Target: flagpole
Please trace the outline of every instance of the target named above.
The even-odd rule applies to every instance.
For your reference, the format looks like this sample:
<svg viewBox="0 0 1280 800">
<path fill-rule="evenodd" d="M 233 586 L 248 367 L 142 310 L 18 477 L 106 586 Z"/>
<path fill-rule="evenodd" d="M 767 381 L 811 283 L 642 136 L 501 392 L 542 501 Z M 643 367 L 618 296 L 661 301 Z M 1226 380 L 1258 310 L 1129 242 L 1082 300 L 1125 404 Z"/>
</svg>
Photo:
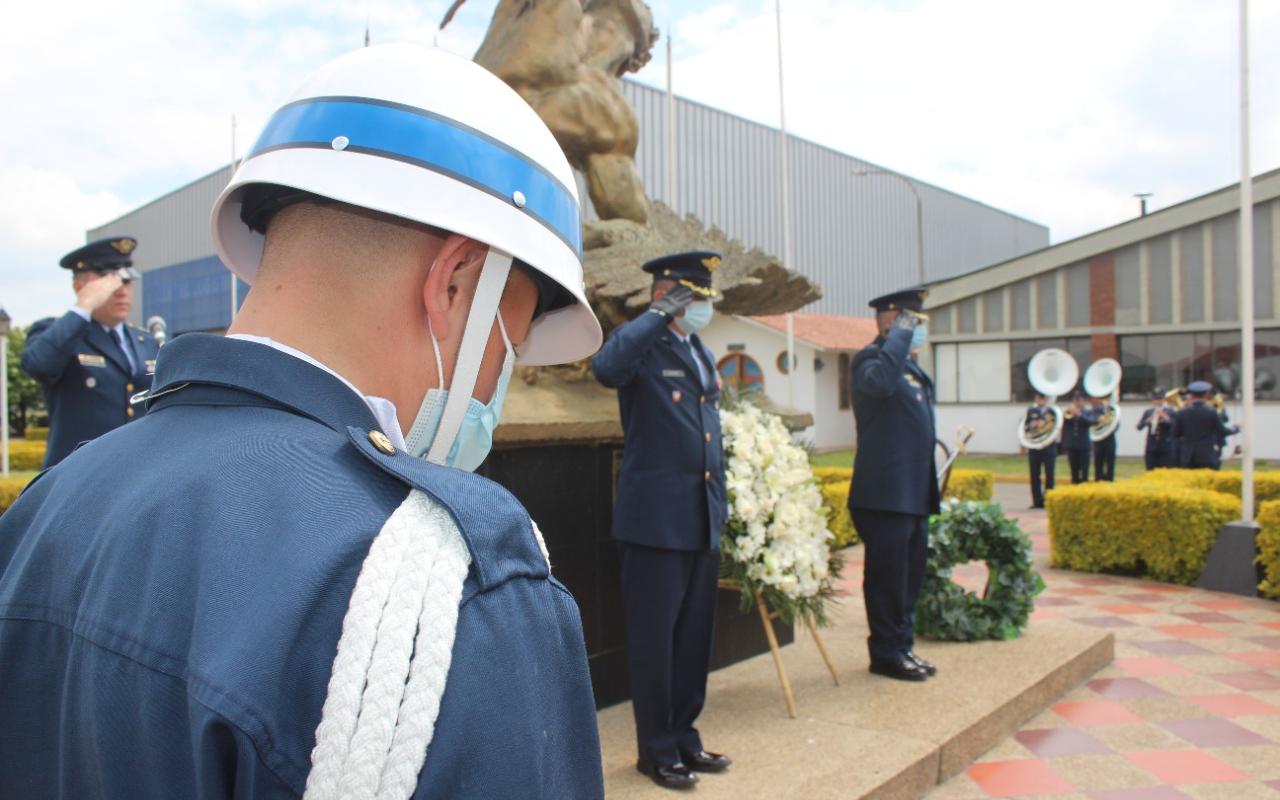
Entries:
<svg viewBox="0 0 1280 800">
<path fill-rule="evenodd" d="M 783 242 L 784 268 L 795 269 L 791 226 L 790 177 L 784 95 L 781 0 L 775 0 L 779 96 L 780 126 L 779 146 L 780 150 Z M 795 408 L 795 375 L 796 369 L 794 339 L 794 322 L 792 312 L 788 311 L 786 315 L 787 380 L 788 405 Z"/>
<path fill-rule="evenodd" d="M 668 205 L 674 213 L 678 213 L 676 198 L 676 164 L 675 107 L 673 89 L 673 53 L 672 28 L 668 19 L 668 31 L 666 43 L 666 80 L 666 134 L 665 193 Z"/>
<path fill-rule="evenodd" d="M 1253 478 L 1254 472 L 1254 401 L 1255 383 L 1254 306 L 1253 205 L 1252 180 L 1250 164 L 1250 130 L 1248 40 L 1248 0 L 1240 0 L 1240 122 L 1241 156 L 1240 211 L 1240 296 L 1242 395 L 1242 504 L 1243 520 L 1249 524 L 1254 518 L 1255 495 Z"/>
</svg>

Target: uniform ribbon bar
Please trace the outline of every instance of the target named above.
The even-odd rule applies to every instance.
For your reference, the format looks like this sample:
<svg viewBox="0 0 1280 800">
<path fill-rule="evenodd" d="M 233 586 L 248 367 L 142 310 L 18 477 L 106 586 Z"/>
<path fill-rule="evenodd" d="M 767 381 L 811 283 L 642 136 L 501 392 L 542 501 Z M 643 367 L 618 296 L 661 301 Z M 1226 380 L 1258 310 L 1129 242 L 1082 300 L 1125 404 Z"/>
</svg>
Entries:
<svg viewBox="0 0 1280 800">
<path fill-rule="evenodd" d="M 344 137 L 347 143 L 341 149 L 399 160 L 455 178 L 511 204 L 517 193 L 523 196 L 523 210 L 563 240 L 581 259 L 582 249 L 579 207 L 568 189 L 554 177 L 526 157 L 478 131 L 421 109 L 355 97 L 305 99 L 281 108 L 268 123 L 250 155 L 286 148 L 331 148 L 338 137 Z"/>
</svg>

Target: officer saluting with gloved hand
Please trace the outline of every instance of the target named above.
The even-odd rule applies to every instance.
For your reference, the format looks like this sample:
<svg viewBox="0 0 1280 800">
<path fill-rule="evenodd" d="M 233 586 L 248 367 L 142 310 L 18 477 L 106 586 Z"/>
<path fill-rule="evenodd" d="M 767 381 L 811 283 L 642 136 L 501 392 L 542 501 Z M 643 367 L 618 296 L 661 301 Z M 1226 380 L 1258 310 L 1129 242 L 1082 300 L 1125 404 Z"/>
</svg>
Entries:
<svg viewBox="0 0 1280 800">
<path fill-rule="evenodd" d="M 221 260 L 252 287 L 226 338 L 188 333 L 162 348 L 145 418 L 86 445 L 34 481 L 0 521 L 0 798 L 54 797 L 147 800 L 165 798 L 471 800 L 600 800 L 604 792 L 596 717 L 578 607 L 551 572 L 536 528 L 519 502 L 501 486 L 472 473 L 488 452 L 514 365 L 573 363 L 596 352 L 602 332 L 583 295 L 580 209 L 573 172 L 548 128 L 516 93 L 481 66 L 439 50 L 401 44 L 358 49 L 321 67 L 275 113 L 213 208 L 213 243 Z"/>
<path fill-rule="evenodd" d="M 140 417 L 145 408 L 130 402 L 133 395 L 149 387 L 159 346 L 151 334 L 125 323 L 132 306 L 133 281 L 138 277 L 131 267 L 136 240 L 126 235 L 92 242 L 64 256 L 59 266 L 72 271 L 77 303 L 58 319 L 49 318 L 36 321 L 29 330 L 20 364 L 40 384 L 50 416 L 50 431 L 44 467 L 51 467 L 60 462 L 81 443 L 91 440 Z"/>
<path fill-rule="evenodd" d="M 937 672 L 935 666 L 914 654 L 914 611 L 923 576 L 927 552 L 928 516 L 939 512 L 940 501 L 935 456 L 934 388 L 931 380 L 914 359 L 926 340 L 926 317 L 921 313 L 927 290 L 916 287 L 871 300 L 880 336 L 856 355 L 851 368 L 851 387 L 858 442 L 848 506 L 865 551 L 863 590 L 870 635 L 868 639 L 871 672 L 900 680 L 923 681 Z"/>
<path fill-rule="evenodd" d="M 592 362 L 593 373 L 603 385 L 617 389 L 626 444 L 618 479 L 612 533 L 620 544 L 623 600 L 626 614 L 628 659 L 639 754 L 636 767 L 662 787 L 691 788 L 698 780 L 694 772 L 721 772 L 729 766 L 729 758 L 705 751 L 694 723 L 703 707 L 712 648 L 721 531 L 728 516 L 719 412 L 719 386 L 714 357 L 696 335 L 711 321 L 713 297 L 711 274 L 721 259 L 713 252 L 691 252 L 653 260 L 642 267 L 654 276 L 650 310 L 615 330 Z"/>
</svg>

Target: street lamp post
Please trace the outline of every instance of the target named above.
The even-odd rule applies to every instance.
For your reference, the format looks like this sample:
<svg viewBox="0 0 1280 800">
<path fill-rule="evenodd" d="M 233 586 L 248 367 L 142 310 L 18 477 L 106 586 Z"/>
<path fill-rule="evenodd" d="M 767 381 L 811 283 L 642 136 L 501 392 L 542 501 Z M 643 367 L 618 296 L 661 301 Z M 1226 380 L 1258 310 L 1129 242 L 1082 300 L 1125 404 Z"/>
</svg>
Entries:
<svg viewBox="0 0 1280 800">
<path fill-rule="evenodd" d="M 0 472 L 4 477 L 8 477 L 10 473 L 9 434 L 9 422 L 7 388 L 7 353 L 8 349 L 7 340 L 10 329 L 11 317 L 0 307 L 0 449 L 3 453 L 0 457 Z"/>
<path fill-rule="evenodd" d="M 857 177 L 880 175 L 891 177 L 902 181 L 911 192 L 914 198 L 916 207 L 916 225 L 917 275 L 919 285 L 923 286 L 925 282 L 924 255 L 922 216 L 922 201 L 915 182 L 903 175 L 878 168 L 867 170 L 854 170 L 853 175 Z"/>
</svg>

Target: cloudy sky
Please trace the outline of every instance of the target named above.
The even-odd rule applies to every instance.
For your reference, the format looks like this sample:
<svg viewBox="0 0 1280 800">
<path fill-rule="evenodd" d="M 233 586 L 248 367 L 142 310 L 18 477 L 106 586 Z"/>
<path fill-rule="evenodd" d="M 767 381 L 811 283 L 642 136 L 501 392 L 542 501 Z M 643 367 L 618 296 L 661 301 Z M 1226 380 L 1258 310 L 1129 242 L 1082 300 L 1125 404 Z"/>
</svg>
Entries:
<svg viewBox="0 0 1280 800">
<path fill-rule="evenodd" d="M 782 0 L 788 125 L 796 134 L 1046 224 L 1057 242 L 1134 216 L 1136 191 L 1154 191 L 1153 209 L 1170 205 L 1239 179 L 1237 3 L 1229 0 L 1075 0 Z M 361 43 L 367 17 L 374 41 L 432 41 L 448 0 L 131 0 L 9 4 L 0 31 L 0 92 L 6 111 L 0 141 L 0 302 L 20 325 L 66 308 L 72 298 L 66 273 L 55 266 L 61 255 L 84 241 L 84 232 L 224 164 L 231 158 L 231 116 L 236 116 L 242 153 L 279 99 L 320 63 Z M 651 0 L 660 27 L 673 31 L 675 87 L 679 94 L 767 124 L 778 124 L 773 0 Z M 1280 166 L 1280 48 L 1261 46 L 1280 41 L 1280 1 L 1251 0 L 1254 174 Z M 469 0 L 437 44 L 469 56 L 482 38 L 496 0 Z M 664 44 L 638 79 L 658 86 L 665 83 Z"/>
</svg>

